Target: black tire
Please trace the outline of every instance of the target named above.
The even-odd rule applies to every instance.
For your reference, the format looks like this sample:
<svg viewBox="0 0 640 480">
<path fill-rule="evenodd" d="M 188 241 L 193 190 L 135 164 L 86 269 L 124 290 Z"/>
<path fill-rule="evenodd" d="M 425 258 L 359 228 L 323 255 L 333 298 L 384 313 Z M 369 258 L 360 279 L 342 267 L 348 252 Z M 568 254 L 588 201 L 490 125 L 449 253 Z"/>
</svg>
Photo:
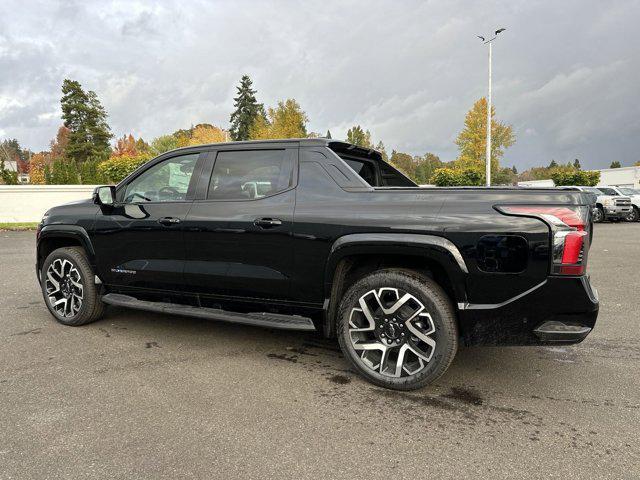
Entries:
<svg viewBox="0 0 640 480">
<path fill-rule="evenodd" d="M 65 325 L 76 326 L 87 324 L 97 320 L 103 315 L 105 306 L 100 299 L 99 289 L 94 280 L 94 273 L 82 248 L 78 247 L 65 247 L 54 250 L 44 261 L 41 272 L 41 288 L 46 306 L 57 321 Z M 60 312 L 54 305 L 55 297 L 50 296 L 48 289 L 52 291 L 56 289 L 47 277 L 50 267 L 56 262 L 56 266 L 62 264 L 66 268 L 62 270 L 74 268 L 78 275 L 74 274 L 75 285 L 80 284 L 82 288 L 79 308 L 75 312 L 73 305 L 69 308 L 69 315 L 66 314 L 67 306 L 64 302 L 64 312 Z M 70 271 L 58 284 L 65 282 L 72 290 L 74 286 L 69 284 Z M 80 291 L 75 286 L 75 292 Z M 74 300 L 77 306 L 77 296 Z"/>
<path fill-rule="evenodd" d="M 455 357 L 458 345 L 458 330 L 454 310 L 449 298 L 442 288 L 433 280 L 412 270 L 396 269 L 386 269 L 374 272 L 360 279 L 348 289 L 341 301 L 336 322 L 338 340 L 343 353 L 358 372 L 370 382 L 382 387 L 399 390 L 414 390 L 433 382 L 445 372 Z M 380 302 L 386 302 L 382 296 L 388 295 L 387 311 L 399 305 L 407 293 L 418 303 L 410 305 L 414 300 L 404 302 L 411 307 L 406 315 L 409 320 L 415 311 L 422 312 L 420 317 L 413 317 L 421 327 L 425 324 L 419 320 L 427 312 L 430 316 L 430 338 L 435 342 L 435 346 L 429 348 L 430 359 L 421 361 L 415 349 L 405 350 L 401 363 L 399 352 L 406 342 L 407 348 L 416 346 L 421 342 L 407 327 L 409 322 L 404 320 L 405 313 L 388 313 L 381 310 L 374 311 L 368 308 L 371 317 L 375 319 L 375 329 L 364 333 L 354 330 L 354 323 L 349 323 L 353 315 L 360 316 L 370 330 L 371 322 L 363 312 L 360 301 L 363 297 L 365 302 L 370 301 L 372 294 Z M 375 356 L 375 350 L 358 350 L 356 345 L 370 344 L 379 342 L 382 347 L 391 351 L 397 347 L 395 360 L 390 352 L 385 364 L 385 354 L 380 353 L 379 366 L 372 365 L 373 361 L 361 357 L 370 353 Z M 410 369 L 405 370 L 404 364 L 412 355 L 422 368 L 415 367 L 414 373 L 410 373 Z M 386 336 L 382 332 L 389 332 L 388 328 L 391 324 L 400 326 L 402 344 L 398 339 L 395 326 Z M 353 336 L 367 335 L 374 340 L 353 341 Z M 393 376 L 398 370 L 400 364 L 400 376 Z M 417 349 L 424 354 L 425 349 Z M 391 316 L 401 318 L 382 318 Z M 420 310 L 419 303 L 425 310 Z M 382 342 L 389 342 L 390 347 Z M 396 311 L 402 311 L 403 306 Z M 391 372 L 393 366 L 396 370 Z"/>
<path fill-rule="evenodd" d="M 601 206 L 597 206 L 596 209 L 593 214 L 593 223 L 600 223 L 604 221 L 605 220 L 605 216 L 603 208 Z"/>
<path fill-rule="evenodd" d="M 632 207 L 632 211 L 629 214 L 625 219 L 626 221 L 631 222 L 636 222 L 640 221 L 640 210 L 635 205 Z"/>
</svg>

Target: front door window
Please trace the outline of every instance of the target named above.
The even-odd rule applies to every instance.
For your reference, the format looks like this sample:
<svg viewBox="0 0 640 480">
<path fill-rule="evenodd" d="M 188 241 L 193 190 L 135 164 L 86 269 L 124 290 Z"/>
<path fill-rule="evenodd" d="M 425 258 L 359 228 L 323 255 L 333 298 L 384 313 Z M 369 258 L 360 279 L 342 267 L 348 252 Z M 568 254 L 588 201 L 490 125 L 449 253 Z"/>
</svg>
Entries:
<svg viewBox="0 0 640 480">
<path fill-rule="evenodd" d="M 124 203 L 166 202 L 185 201 L 189 186 L 199 154 L 195 153 L 170 158 L 151 167 L 129 183 L 126 188 L 124 198 Z"/>
</svg>

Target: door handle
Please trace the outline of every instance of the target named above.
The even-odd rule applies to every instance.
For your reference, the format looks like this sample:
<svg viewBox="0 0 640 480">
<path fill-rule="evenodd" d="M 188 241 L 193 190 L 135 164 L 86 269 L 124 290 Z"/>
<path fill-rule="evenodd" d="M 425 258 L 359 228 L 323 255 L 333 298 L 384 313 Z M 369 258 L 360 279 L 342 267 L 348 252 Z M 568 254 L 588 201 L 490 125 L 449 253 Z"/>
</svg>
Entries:
<svg viewBox="0 0 640 480">
<path fill-rule="evenodd" d="M 178 224 L 182 221 L 178 218 L 172 217 L 163 217 L 158 220 L 158 224 L 159 223 L 163 225 L 168 226 Z"/>
<path fill-rule="evenodd" d="M 280 219 L 274 218 L 261 218 L 254 221 L 254 225 L 255 225 L 261 228 L 266 229 L 275 227 L 280 226 L 282 225 L 282 221 Z"/>
</svg>

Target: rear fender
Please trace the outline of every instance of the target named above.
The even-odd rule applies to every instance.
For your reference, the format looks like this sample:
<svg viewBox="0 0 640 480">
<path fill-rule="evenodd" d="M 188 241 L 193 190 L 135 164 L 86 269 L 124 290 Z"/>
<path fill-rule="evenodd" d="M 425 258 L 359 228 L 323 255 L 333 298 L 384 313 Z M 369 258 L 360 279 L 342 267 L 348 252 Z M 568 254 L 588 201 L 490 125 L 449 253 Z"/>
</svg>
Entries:
<svg viewBox="0 0 640 480">
<path fill-rule="evenodd" d="M 457 247 L 449 240 L 443 237 L 431 235 L 388 233 L 364 233 L 346 235 L 336 240 L 332 247 L 325 271 L 325 283 L 324 287 L 325 297 L 324 307 L 326 319 L 325 324 L 325 332 L 332 332 L 332 318 L 337 307 L 337 299 L 332 303 L 332 291 L 337 269 L 344 258 L 360 255 L 378 255 L 382 258 L 388 258 L 392 256 L 418 257 L 423 258 L 440 266 L 448 276 L 454 297 L 451 301 L 455 304 L 466 302 L 466 292 L 465 287 L 468 271 L 465 261 Z"/>
</svg>

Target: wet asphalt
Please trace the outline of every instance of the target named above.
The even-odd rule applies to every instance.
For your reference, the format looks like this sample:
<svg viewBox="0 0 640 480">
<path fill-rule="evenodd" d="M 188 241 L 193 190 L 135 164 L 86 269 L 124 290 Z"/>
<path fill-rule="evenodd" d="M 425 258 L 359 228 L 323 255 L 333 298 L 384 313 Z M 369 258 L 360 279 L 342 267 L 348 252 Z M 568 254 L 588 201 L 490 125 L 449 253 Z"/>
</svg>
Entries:
<svg viewBox="0 0 640 480">
<path fill-rule="evenodd" d="M 150 478 L 299 479 L 350 478 L 640 478 L 640 224 L 597 224 L 588 268 L 602 303 L 596 328 L 582 344 L 568 347 L 461 348 L 449 371 L 433 385 L 416 392 L 402 393 L 374 387 L 354 374 L 334 343 L 312 334 L 277 331 L 112 308 L 101 322 L 75 328 L 58 325 L 44 307 L 34 273 L 34 232 L 0 232 L 0 478 Z"/>
</svg>

